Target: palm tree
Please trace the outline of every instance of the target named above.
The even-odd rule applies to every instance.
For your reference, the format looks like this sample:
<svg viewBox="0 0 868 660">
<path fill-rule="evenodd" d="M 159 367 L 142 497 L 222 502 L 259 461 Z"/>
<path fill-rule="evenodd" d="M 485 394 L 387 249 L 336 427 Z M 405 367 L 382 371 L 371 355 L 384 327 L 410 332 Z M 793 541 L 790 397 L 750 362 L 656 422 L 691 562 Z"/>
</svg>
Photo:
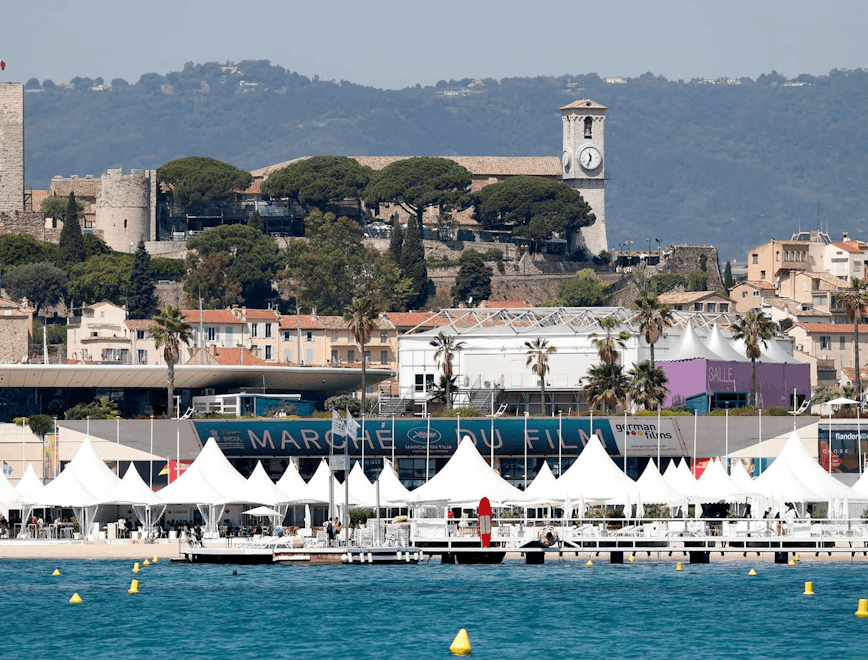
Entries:
<svg viewBox="0 0 868 660">
<path fill-rule="evenodd" d="M 545 402 L 546 398 L 545 389 L 545 375 L 550 371 L 549 360 L 549 355 L 556 352 L 556 347 L 549 345 L 546 339 L 537 338 L 532 341 L 525 341 L 524 344 L 527 350 L 526 366 L 531 366 L 532 372 L 538 376 L 540 381 L 541 395 L 541 412 L 545 416 Z M 554 410 L 554 401 L 551 406 Z"/>
<path fill-rule="evenodd" d="M 366 411 L 366 345 L 370 340 L 371 334 L 377 326 L 377 320 L 380 315 L 380 310 L 372 298 L 365 295 L 354 300 L 351 306 L 345 309 L 344 319 L 356 342 L 360 343 L 362 360 L 361 385 L 361 409 L 363 415 Z"/>
<path fill-rule="evenodd" d="M 448 380 L 446 376 L 441 374 L 438 382 L 430 382 L 428 386 L 428 401 L 442 403 L 445 405 L 448 398 L 447 394 L 447 390 L 455 386 L 456 377 L 452 376 Z"/>
<path fill-rule="evenodd" d="M 446 378 L 445 386 L 446 392 L 446 402 L 447 410 L 451 410 L 452 402 L 452 391 L 453 361 L 454 354 L 464 347 L 464 342 L 458 341 L 456 336 L 452 335 L 445 335 L 441 330 L 435 339 L 430 341 L 430 345 L 436 348 L 434 359 L 440 362 L 443 374 Z"/>
<path fill-rule="evenodd" d="M 612 411 L 621 403 L 625 402 L 627 382 L 621 365 L 601 363 L 591 368 L 588 378 L 588 383 L 584 390 L 592 409 L 602 405 L 607 413 Z"/>
<path fill-rule="evenodd" d="M 668 378 L 662 368 L 658 368 L 650 362 L 645 362 L 638 364 L 634 364 L 628 383 L 628 392 L 631 400 L 648 410 L 654 410 L 662 405 L 669 391 L 666 386 Z"/>
<path fill-rule="evenodd" d="M 746 347 L 745 354 L 751 361 L 751 371 L 750 400 L 757 406 L 756 383 L 756 359 L 761 356 L 760 341 L 764 347 L 771 338 L 775 327 L 773 321 L 762 312 L 757 310 L 750 310 L 732 326 L 734 340 L 744 340 Z"/>
<path fill-rule="evenodd" d="M 181 345 L 188 345 L 193 336 L 191 330 L 191 325 L 184 320 L 179 308 L 169 305 L 154 318 L 155 324 L 150 329 L 151 336 L 155 341 L 155 348 L 164 347 L 163 354 L 167 367 L 168 406 L 167 410 L 169 419 L 174 416 L 174 367 L 180 358 Z"/>
<path fill-rule="evenodd" d="M 648 294 L 637 299 L 632 307 L 637 310 L 636 319 L 650 349 L 650 363 L 655 364 L 654 344 L 665 334 L 665 329 L 673 324 L 672 310 L 668 305 L 659 303 L 657 296 L 653 294 Z"/>
<path fill-rule="evenodd" d="M 855 382 L 858 399 L 861 402 L 862 394 L 859 351 L 859 324 L 864 314 L 865 308 L 868 303 L 868 281 L 857 278 L 851 278 L 851 286 L 836 297 L 837 303 L 844 310 L 847 320 L 854 325 L 854 356 Z"/>
</svg>

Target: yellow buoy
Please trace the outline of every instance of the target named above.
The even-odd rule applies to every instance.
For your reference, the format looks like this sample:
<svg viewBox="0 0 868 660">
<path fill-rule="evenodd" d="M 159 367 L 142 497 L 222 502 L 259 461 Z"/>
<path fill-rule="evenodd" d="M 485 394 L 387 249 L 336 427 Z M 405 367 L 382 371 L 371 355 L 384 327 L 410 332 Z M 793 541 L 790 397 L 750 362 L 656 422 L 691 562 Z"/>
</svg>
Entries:
<svg viewBox="0 0 868 660">
<path fill-rule="evenodd" d="M 143 561 L 142 565 L 145 566 L 147 566 L 151 564 L 147 558 Z"/>
<path fill-rule="evenodd" d="M 788 566 L 793 567 L 795 566 L 795 561 L 792 559 L 790 559 L 788 563 Z"/>
<path fill-rule="evenodd" d="M 69 600 L 69 604 L 82 604 L 83 602 L 81 598 L 77 592 L 73 594 L 73 595 Z M 860 608 L 861 606 L 861 600 L 860 602 Z M 858 612 L 857 615 L 858 617 Z"/>
<path fill-rule="evenodd" d="M 52 572 L 52 576 L 61 576 L 61 571 L 60 573 L 59 569 L 55 569 L 53 573 Z"/>
<path fill-rule="evenodd" d="M 753 568 L 749 571 L 748 575 L 750 576 L 754 576 L 757 575 L 757 572 Z"/>
<path fill-rule="evenodd" d="M 132 594 L 136 594 L 139 593 L 138 586 L 139 588 L 139 580 L 133 579 L 131 582 L 130 589 L 129 587 L 128 593 Z"/>
<path fill-rule="evenodd" d="M 450 646 L 450 652 L 456 655 L 462 656 L 471 654 L 472 648 L 466 629 L 461 628 Z"/>
<path fill-rule="evenodd" d="M 805 589 L 803 593 L 803 595 L 815 595 L 813 589 L 813 583 L 811 582 L 805 582 Z"/>
<path fill-rule="evenodd" d="M 799 553 L 795 553 L 793 558 L 794 560 L 794 561 L 798 562 L 800 561 L 800 557 Z"/>
<path fill-rule="evenodd" d="M 858 608 L 855 614 L 856 618 L 868 618 L 868 599 L 860 599 L 858 603 Z"/>
<path fill-rule="evenodd" d="M 140 572 L 140 567 L 139 562 L 135 562 L 132 572 L 136 573 Z"/>
<path fill-rule="evenodd" d="M 635 556 L 631 555 L 628 560 L 629 560 L 630 563 L 635 562 Z"/>
<path fill-rule="evenodd" d="M 677 562 L 675 570 L 678 571 L 683 571 L 683 566 L 681 562 Z"/>
<path fill-rule="evenodd" d="M 591 567 L 594 565 L 592 561 L 590 559 L 586 562 L 585 566 L 590 567 Z"/>
<path fill-rule="evenodd" d="M 152 563 L 158 563 L 158 557 L 159 556 L 155 555 L 152 561 Z"/>
</svg>

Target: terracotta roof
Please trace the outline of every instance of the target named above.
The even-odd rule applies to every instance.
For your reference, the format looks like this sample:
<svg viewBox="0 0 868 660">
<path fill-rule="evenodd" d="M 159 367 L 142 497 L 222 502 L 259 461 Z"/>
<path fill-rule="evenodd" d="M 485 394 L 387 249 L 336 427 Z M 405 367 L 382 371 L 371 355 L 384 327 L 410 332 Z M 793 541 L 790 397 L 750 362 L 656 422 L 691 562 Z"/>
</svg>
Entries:
<svg viewBox="0 0 868 660">
<path fill-rule="evenodd" d="M 844 375 L 851 381 L 855 381 L 855 368 L 849 367 L 843 367 L 841 370 Z M 868 382 L 868 367 L 862 367 L 860 375 L 860 380 L 863 382 Z"/>
<path fill-rule="evenodd" d="M 216 347 L 205 350 L 205 362 L 208 364 L 233 365 L 242 365 L 241 355 L 243 350 L 243 364 L 246 366 L 267 366 L 277 364 L 273 362 L 268 362 L 256 356 L 249 350 L 245 348 L 229 348 Z M 193 354 L 186 364 L 198 364 L 200 359 L 198 348 Z"/>
<path fill-rule="evenodd" d="M 658 302 L 666 304 L 683 304 L 701 301 L 711 298 L 717 298 L 722 299 L 722 302 L 733 302 L 733 300 L 714 291 L 698 291 L 694 292 L 669 292 L 658 295 Z"/>
<path fill-rule="evenodd" d="M 607 109 L 607 107 L 588 99 L 581 99 L 573 102 L 560 108 L 562 110 L 586 108 L 601 109 Z"/>
<path fill-rule="evenodd" d="M 245 319 L 260 319 L 277 320 L 278 315 L 276 310 L 247 309 L 243 312 Z"/>
<path fill-rule="evenodd" d="M 324 326 L 319 317 L 308 315 L 301 315 L 297 322 L 297 318 L 296 315 L 287 315 L 280 318 L 280 329 L 285 330 L 291 330 L 296 329 L 298 323 L 300 323 L 300 327 L 305 330 L 324 329 Z"/>
<path fill-rule="evenodd" d="M 503 176 L 526 175 L 560 177 L 562 173 L 562 165 L 560 159 L 556 157 L 501 157 L 479 156 L 444 156 L 464 167 L 476 176 Z M 351 156 L 359 163 L 375 170 L 379 170 L 394 162 L 408 158 L 408 156 Z M 265 178 L 273 172 L 305 158 L 299 158 L 251 171 L 255 177 Z"/>
<path fill-rule="evenodd" d="M 834 286 L 839 289 L 844 288 L 849 288 L 849 283 L 846 279 L 840 278 L 829 273 L 821 271 L 819 272 L 801 272 L 800 275 L 814 279 L 818 279 Z"/>
<path fill-rule="evenodd" d="M 409 329 L 424 324 L 434 328 L 438 325 L 438 315 L 433 312 L 388 312 L 387 317 L 394 325 L 397 329 Z"/>
<path fill-rule="evenodd" d="M 243 319 L 239 318 L 233 314 L 231 310 L 226 309 L 216 310 L 207 310 L 202 310 L 201 318 L 204 323 L 240 324 L 244 322 Z M 182 310 L 181 312 L 185 321 L 192 324 L 198 323 L 200 319 L 200 312 L 197 308 L 196 310 Z"/>
<path fill-rule="evenodd" d="M 148 329 L 156 324 L 155 320 L 149 319 L 142 319 L 138 320 L 128 320 L 124 322 L 125 326 L 132 330 L 139 329 Z"/>
<path fill-rule="evenodd" d="M 494 301 L 490 300 L 488 301 L 484 301 L 483 306 L 488 309 L 509 308 L 525 308 L 529 307 L 527 301 Z"/>
<path fill-rule="evenodd" d="M 325 329 L 336 330 L 348 330 L 347 323 L 343 316 L 319 316 L 318 318 Z M 375 319 L 376 328 L 381 329 L 390 329 L 394 327 L 393 324 L 382 318 Z"/>
<path fill-rule="evenodd" d="M 759 289 L 771 290 L 775 290 L 775 285 L 771 283 L 763 281 L 746 281 L 741 284 L 748 286 Z"/>
<path fill-rule="evenodd" d="M 833 243 L 832 245 L 837 248 L 850 253 L 860 253 L 863 251 L 851 243 L 843 242 Z"/>
<path fill-rule="evenodd" d="M 762 299 L 763 305 L 771 306 L 786 311 L 791 314 L 795 315 L 826 316 L 831 316 L 831 313 L 817 309 L 806 303 L 802 303 L 786 298 L 768 297 Z M 807 309 L 803 309 L 803 305 L 807 305 Z"/>
<path fill-rule="evenodd" d="M 809 333 L 847 334 L 852 334 L 856 331 L 853 324 L 818 323 L 798 323 L 793 327 L 802 327 Z M 868 329 L 865 325 L 860 324 L 862 328 Z"/>
</svg>

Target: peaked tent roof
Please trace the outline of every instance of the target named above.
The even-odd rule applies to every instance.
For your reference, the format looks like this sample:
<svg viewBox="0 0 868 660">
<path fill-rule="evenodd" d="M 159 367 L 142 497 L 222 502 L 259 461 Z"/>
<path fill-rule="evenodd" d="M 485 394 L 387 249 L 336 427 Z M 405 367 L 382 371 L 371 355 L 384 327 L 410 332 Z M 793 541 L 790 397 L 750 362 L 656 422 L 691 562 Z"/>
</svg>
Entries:
<svg viewBox="0 0 868 660">
<path fill-rule="evenodd" d="M 123 478 L 119 481 L 116 487 L 104 498 L 102 503 L 147 505 L 154 506 L 166 504 L 143 480 L 132 462 Z"/>
<path fill-rule="evenodd" d="M 782 348 L 774 338 L 771 338 L 765 346 L 760 343 L 761 356 L 757 359 L 757 363 L 772 364 L 805 364 L 794 357 L 790 355 Z M 744 339 L 734 339 L 733 344 L 738 352 L 746 355 L 746 347 Z"/>
<path fill-rule="evenodd" d="M 693 326 L 692 319 L 685 326 L 679 338 L 660 361 L 686 361 L 696 359 L 702 359 L 716 361 L 726 361 L 704 344 L 702 340 L 697 334 Z"/>
<path fill-rule="evenodd" d="M 98 505 L 102 500 L 87 489 L 79 479 L 69 463 L 61 474 L 47 485 L 33 497 L 27 497 L 27 504 L 39 506 L 86 507 Z"/>
<path fill-rule="evenodd" d="M 593 502 L 608 501 L 623 502 L 634 483 L 615 464 L 604 448 L 598 436 L 593 434 L 576 460 L 555 483 L 537 495 L 537 499 L 543 498 L 555 502 L 564 501 L 569 497 L 571 501 L 576 502 L 583 498 L 585 502 Z"/>
<path fill-rule="evenodd" d="M 197 465 L 206 479 L 219 492 L 225 496 L 224 503 L 235 502 L 249 502 L 245 497 L 245 492 L 248 488 L 247 480 L 235 469 L 224 455 L 217 442 L 213 437 L 209 437 L 204 447 L 195 460 L 193 465 Z"/>
<path fill-rule="evenodd" d="M 288 498 L 284 501 L 291 502 L 302 496 L 307 484 L 301 476 L 297 466 L 294 462 L 290 460 L 281 478 L 277 481 L 276 486 Z"/>
<path fill-rule="evenodd" d="M 406 488 L 395 475 L 394 470 L 390 461 L 387 458 L 384 462 L 384 467 L 377 480 L 380 485 L 380 500 L 381 506 L 394 506 L 400 504 L 404 504 L 412 499 L 411 491 Z"/>
<path fill-rule="evenodd" d="M 721 357 L 722 361 L 733 362 L 745 362 L 749 361 L 744 352 L 737 351 L 730 340 L 724 337 L 716 322 L 705 341 L 706 346 L 712 351 Z"/>
<path fill-rule="evenodd" d="M 541 467 L 533 481 L 528 486 L 524 493 L 525 496 L 533 496 L 555 483 L 557 479 L 552 472 L 547 461 L 543 461 L 542 467 Z"/>
<path fill-rule="evenodd" d="M 11 484 L 3 473 L 0 471 L 0 503 L 8 504 L 22 501 L 21 497 L 15 488 Z"/>
<path fill-rule="evenodd" d="M 488 497 L 492 503 L 502 503 L 522 499 L 524 494 L 505 480 L 491 468 L 479 452 L 470 437 L 465 435 L 451 458 L 429 481 L 412 491 L 412 502 L 445 501 L 455 505 L 466 504 L 477 505 L 482 497 Z"/>
<path fill-rule="evenodd" d="M 260 504 L 272 506 L 287 502 L 289 498 L 286 494 L 273 483 L 262 465 L 261 461 L 258 461 L 253 471 L 246 481 L 245 486 L 241 493 L 244 502 Z"/>
<path fill-rule="evenodd" d="M 632 502 L 640 501 L 644 504 L 666 504 L 673 503 L 683 498 L 683 494 L 671 486 L 660 473 L 653 459 L 651 459 L 640 477 L 633 485 L 628 494 Z"/>
<path fill-rule="evenodd" d="M 168 504 L 202 504 L 215 505 L 228 503 L 227 496 L 216 489 L 203 474 L 199 465 L 195 462 L 174 481 L 159 492 L 159 496 Z"/>
<path fill-rule="evenodd" d="M 796 475 L 786 461 L 779 461 L 775 460 L 764 474 L 772 473 L 769 477 L 761 481 L 755 491 L 759 494 L 768 498 L 794 502 L 818 502 L 827 501 L 828 499 L 809 489 Z"/>
<path fill-rule="evenodd" d="M 367 506 L 375 506 L 376 502 L 376 495 L 374 487 L 364 472 L 359 461 L 355 461 L 353 467 L 350 472 L 349 481 L 350 496 L 351 500 L 355 500 Z"/>
<path fill-rule="evenodd" d="M 746 470 L 742 461 L 736 460 L 731 463 L 730 478 L 742 489 L 749 493 L 755 492 L 753 480 Z"/>
<path fill-rule="evenodd" d="M 324 458 L 298 498 L 291 500 L 291 504 L 327 504 L 330 500 L 330 492 L 329 485 L 332 474 L 327 462 Z M 345 498 L 344 485 L 334 480 L 333 498 L 336 505 L 343 505 Z M 349 497 L 349 505 L 352 507 L 361 504 L 354 497 L 351 491 Z"/>
<path fill-rule="evenodd" d="M 857 481 L 852 487 L 853 489 L 861 494 L 868 496 L 868 471 L 864 471 L 860 477 Z"/>
<path fill-rule="evenodd" d="M 696 488 L 696 481 L 691 470 L 687 466 L 683 458 L 679 463 L 672 459 L 663 474 L 664 480 L 675 490 L 684 495 L 694 492 Z"/>
<path fill-rule="evenodd" d="M 86 484 L 86 488 L 102 502 L 106 501 L 105 499 L 120 483 L 120 479 L 106 464 L 96 450 L 89 438 L 85 438 L 72 460 L 67 464 L 67 469 L 71 469 L 82 484 Z"/>
<path fill-rule="evenodd" d="M 707 464 L 701 476 L 697 481 L 695 491 L 684 493 L 694 501 L 707 502 L 744 502 L 748 494 L 734 482 L 726 472 L 720 460 L 714 459 Z"/>
<path fill-rule="evenodd" d="M 775 465 L 780 461 L 786 462 L 799 481 L 803 483 L 806 488 L 820 496 L 825 500 L 833 496 L 842 497 L 846 496 L 852 501 L 865 501 L 866 496 L 840 482 L 823 469 L 817 461 L 811 457 L 801 440 L 796 432 L 792 432 L 789 437 L 784 447 L 768 469 L 755 480 L 756 488 L 762 488 L 766 482 L 776 477 Z"/>
<path fill-rule="evenodd" d="M 45 487 L 42 482 L 36 474 L 32 464 L 28 464 L 23 476 L 19 481 L 15 488 L 18 493 L 23 499 L 22 501 L 28 502 L 40 492 Z"/>
</svg>

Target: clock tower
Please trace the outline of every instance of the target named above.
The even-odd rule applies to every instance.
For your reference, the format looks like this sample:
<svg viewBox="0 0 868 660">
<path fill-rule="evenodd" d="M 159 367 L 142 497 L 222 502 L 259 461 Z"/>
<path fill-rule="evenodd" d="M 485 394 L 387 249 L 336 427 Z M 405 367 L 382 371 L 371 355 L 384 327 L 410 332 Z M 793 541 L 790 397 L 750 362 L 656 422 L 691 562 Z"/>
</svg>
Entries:
<svg viewBox="0 0 868 660">
<path fill-rule="evenodd" d="M 596 218 L 595 224 L 581 229 L 582 240 L 589 253 L 594 257 L 607 248 L 604 194 L 606 180 L 604 143 L 605 131 L 605 115 L 607 107 L 593 101 L 585 99 L 576 101 L 561 108 L 563 128 L 562 180 L 572 188 L 578 191 L 589 205 Z"/>
</svg>

